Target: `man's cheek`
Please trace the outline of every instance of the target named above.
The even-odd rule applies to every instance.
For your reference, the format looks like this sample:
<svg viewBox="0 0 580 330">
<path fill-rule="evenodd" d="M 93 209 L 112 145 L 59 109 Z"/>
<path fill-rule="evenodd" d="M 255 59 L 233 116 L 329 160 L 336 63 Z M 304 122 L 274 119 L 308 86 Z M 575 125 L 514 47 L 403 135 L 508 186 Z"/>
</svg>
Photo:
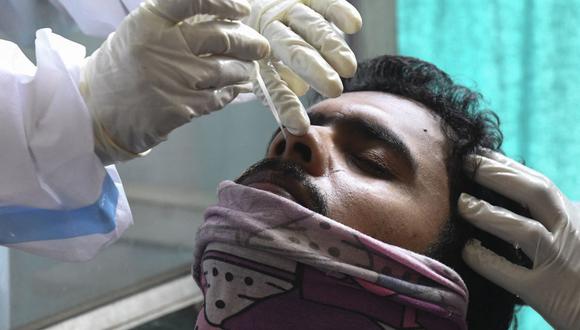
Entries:
<svg viewBox="0 0 580 330">
<path fill-rule="evenodd" d="M 391 244 L 404 247 L 404 243 L 408 240 L 410 231 L 409 224 L 401 221 L 401 217 L 393 212 L 381 212 L 375 207 L 370 206 L 356 210 L 359 215 L 355 223 L 352 224 L 352 227 L 378 240 Z"/>
<path fill-rule="evenodd" d="M 380 189 L 376 186 L 365 184 L 358 180 L 354 180 L 352 176 L 347 176 L 343 173 L 340 173 L 340 177 L 336 178 L 331 182 L 332 186 L 327 191 L 329 192 L 327 198 L 329 209 L 329 217 L 342 223 L 354 226 L 360 224 L 361 220 L 366 221 L 370 219 L 362 219 L 381 212 L 381 208 L 384 208 L 386 203 L 385 198 L 388 194 L 387 189 Z"/>
<path fill-rule="evenodd" d="M 377 206 L 378 202 L 370 199 L 366 199 L 359 194 L 357 199 L 353 193 L 345 193 L 339 198 L 334 198 L 329 201 L 329 212 L 328 216 L 332 219 L 368 235 L 377 238 L 382 237 L 382 230 L 386 227 L 390 227 L 390 222 L 385 218 L 385 214 L 381 213 Z"/>
<path fill-rule="evenodd" d="M 336 221 L 351 227 L 358 222 L 359 215 L 356 213 L 361 205 L 362 201 L 358 201 L 355 194 L 346 190 L 335 189 L 333 192 L 327 195 L 328 217 Z"/>
<path fill-rule="evenodd" d="M 339 204 L 333 206 L 329 215 L 329 217 L 350 227 L 374 238 L 387 243 L 405 248 L 418 253 L 424 253 L 437 237 L 437 228 L 431 228 L 431 223 L 425 222 L 425 219 L 417 219 L 413 214 L 418 210 L 409 203 L 396 207 L 398 203 L 394 201 L 386 201 L 383 199 L 373 199 L 371 195 L 366 195 L 370 198 L 354 199 L 345 199 Z"/>
</svg>

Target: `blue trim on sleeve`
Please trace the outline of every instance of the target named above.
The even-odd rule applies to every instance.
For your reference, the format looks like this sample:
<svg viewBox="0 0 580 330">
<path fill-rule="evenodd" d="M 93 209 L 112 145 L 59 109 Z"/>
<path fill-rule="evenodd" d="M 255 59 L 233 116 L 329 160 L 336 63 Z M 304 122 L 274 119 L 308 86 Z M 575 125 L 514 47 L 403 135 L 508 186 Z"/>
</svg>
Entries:
<svg viewBox="0 0 580 330">
<path fill-rule="evenodd" d="M 82 208 L 70 210 L 53 210 L 24 207 L 0 207 L 0 245 L 20 243 L 32 241 L 54 240 L 70 238 L 95 234 L 102 234 L 110 232 L 116 228 L 115 217 L 119 193 L 112 179 L 107 174 L 104 180 L 101 194 L 98 200 L 93 204 Z"/>
</svg>

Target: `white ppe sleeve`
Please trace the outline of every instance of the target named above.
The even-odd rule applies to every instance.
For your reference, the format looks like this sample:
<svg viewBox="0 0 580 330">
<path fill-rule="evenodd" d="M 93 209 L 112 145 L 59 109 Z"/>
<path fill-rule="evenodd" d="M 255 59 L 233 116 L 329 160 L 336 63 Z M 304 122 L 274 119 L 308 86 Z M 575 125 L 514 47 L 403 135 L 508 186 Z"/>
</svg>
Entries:
<svg viewBox="0 0 580 330">
<path fill-rule="evenodd" d="M 123 19 L 129 12 L 138 7 L 143 0 L 55 0 L 65 8 L 68 13 L 74 20 L 84 34 L 92 36 L 105 38 L 112 32 L 114 32 Z"/>
<path fill-rule="evenodd" d="M 116 240 L 132 222 L 131 214 L 119 176 L 114 166 L 104 167 L 95 154 L 91 119 L 87 108 L 78 90 L 79 68 L 85 56 L 84 47 L 52 33 L 50 29 L 37 30 L 36 48 L 37 68 L 32 64 L 14 43 L 0 40 L 0 244 L 37 254 L 67 261 L 79 261 L 91 259 L 100 249 Z"/>
</svg>

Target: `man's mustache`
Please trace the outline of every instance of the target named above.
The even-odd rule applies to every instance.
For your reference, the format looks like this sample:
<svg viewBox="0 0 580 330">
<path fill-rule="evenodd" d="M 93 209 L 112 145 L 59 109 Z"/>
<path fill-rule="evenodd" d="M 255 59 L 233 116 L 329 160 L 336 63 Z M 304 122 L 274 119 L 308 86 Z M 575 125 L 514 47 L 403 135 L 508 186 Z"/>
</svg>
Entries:
<svg viewBox="0 0 580 330">
<path fill-rule="evenodd" d="M 328 212 L 328 205 L 323 193 L 314 185 L 306 173 L 303 167 L 299 163 L 292 161 L 273 158 L 267 158 L 269 159 L 264 159 L 252 165 L 234 181 L 239 184 L 243 183 L 245 179 L 263 171 L 273 171 L 279 173 L 283 179 L 284 178 L 292 179 L 303 186 L 312 204 L 311 210 L 318 213 L 326 216 Z"/>
</svg>

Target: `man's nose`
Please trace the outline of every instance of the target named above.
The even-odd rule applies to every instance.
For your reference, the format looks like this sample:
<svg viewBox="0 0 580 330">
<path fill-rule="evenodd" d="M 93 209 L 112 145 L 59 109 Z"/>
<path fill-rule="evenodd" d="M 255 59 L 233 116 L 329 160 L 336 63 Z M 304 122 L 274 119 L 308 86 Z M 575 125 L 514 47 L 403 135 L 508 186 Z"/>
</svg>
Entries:
<svg viewBox="0 0 580 330">
<path fill-rule="evenodd" d="M 301 164 L 308 173 L 313 176 L 322 176 L 326 171 L 328 167 L 329 157 L 329 151 L 328 144 L 331 142 L 327 132 L 328 128 L 324 127 L 311 126 L 306 134 L 302 136 L 294 136 L 286 131 L 286 141 L 282 134 L 278 134 L 268 149 L 267 158 L 280 158 L 284 160 L 290 160 L 295 162 Z"/>
</svg>

